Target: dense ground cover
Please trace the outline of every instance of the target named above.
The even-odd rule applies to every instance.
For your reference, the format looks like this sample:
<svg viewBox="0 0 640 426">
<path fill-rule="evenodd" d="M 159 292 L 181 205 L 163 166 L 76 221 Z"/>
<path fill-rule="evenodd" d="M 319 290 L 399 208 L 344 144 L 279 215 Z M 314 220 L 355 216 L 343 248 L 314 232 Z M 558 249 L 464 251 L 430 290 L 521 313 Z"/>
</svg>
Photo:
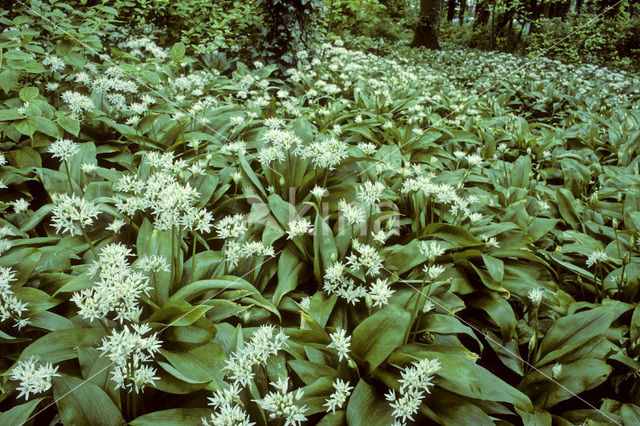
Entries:
<svg viewBox="0 0 640 426">
<path fill-rule="evenodd" d="M 0 90 L 1 180 L 0 296 L 2 385 L 0 424 L 44 423 L 85 424 L 211 424 L 393 424 L 434 422 L 441 424 L 574 424 L 584 422 L 638 424 L 640 415 L 637 384 L 640 314 L 636 307 L 640 274 L 640 79 L 594 66 L 575 67 L 540 58 L 532 61 L 505 54 L 460 50 L 431 52 L 371 41 L 364 50 L 335 39 L 314 53 L 298 51 L 297 65 L 281 73 L 275 65 L 241 62 L 223 53 L 157 45 L 154 30 L 124 33 L 109 21 L 117 11 L 102 6 L 80 12 L 60 4 L 2 21 Z"/>
</svg>

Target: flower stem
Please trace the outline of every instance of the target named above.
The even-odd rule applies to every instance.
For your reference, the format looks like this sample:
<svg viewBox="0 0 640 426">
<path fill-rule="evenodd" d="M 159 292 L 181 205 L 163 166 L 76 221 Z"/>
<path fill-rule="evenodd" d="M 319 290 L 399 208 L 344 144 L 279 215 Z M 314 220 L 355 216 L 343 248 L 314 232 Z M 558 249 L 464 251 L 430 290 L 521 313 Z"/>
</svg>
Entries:
<svg viewBox="0 0 640 426">
<path fill-rule="evenodd" d="M 83 236 L 85 240 L 89 245 L 93 255 L 96 261 L 98 260 L 98 257 L 94 246 L 92 242 L 88 236 L 83 226 L 80 225 L 80 228 L 82 232 Z"/>
</svg>

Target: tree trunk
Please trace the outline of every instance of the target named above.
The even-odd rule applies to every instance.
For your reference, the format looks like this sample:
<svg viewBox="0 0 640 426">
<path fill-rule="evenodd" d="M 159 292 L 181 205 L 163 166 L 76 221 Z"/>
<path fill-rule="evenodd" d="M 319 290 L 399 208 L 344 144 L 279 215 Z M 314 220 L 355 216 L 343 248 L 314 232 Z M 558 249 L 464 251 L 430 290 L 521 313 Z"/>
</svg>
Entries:
<svg viewBox="0 0 640 426">
<path fill-rule="evenodd" d="M 489 0 L 478 0 L 476 6 L 475 17 L 473 27 L 475 29 L 488 24 L 490 16 Z"/>
<path fill-rule="evenodd" d="M 582 12 L 583 0 L 576 0 L 576 4 L 575 9 L 577 15 L 581 14 Z"/>
<path fill-rule="evenodd" d="M 464 18 L 467 0 L 460 0 L 459 6 L 458 17 L 459 21 L 459 25 L 463 25 L 464 23 Z"/>
<path fill-rule="evenodd" d="M 455 16 L 455 12 L 457 0 L 448 0 L 447 19 L 450 22 L 452 22 Z M 461 0 L 464 1 L 466 0 Z"/>
<path fill-rule="evenodd" d="M 423 46 L 432 49 L 439 49 L 439 31 L 442 0 L 421 0 L 420 9 L 420 17 L 419 22 L 415 28 L 414 37 L 411 45 L 415 47 Z"/>
</svg>

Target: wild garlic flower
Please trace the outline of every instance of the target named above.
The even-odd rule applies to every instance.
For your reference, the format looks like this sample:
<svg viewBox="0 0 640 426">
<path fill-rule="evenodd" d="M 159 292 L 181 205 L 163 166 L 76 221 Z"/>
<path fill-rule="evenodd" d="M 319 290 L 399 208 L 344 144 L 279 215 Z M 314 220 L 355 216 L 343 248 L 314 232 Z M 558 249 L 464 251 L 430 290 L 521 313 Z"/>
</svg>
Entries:
<svg viewBox="0 0 640 426">
<path fill-rule="evenodd" d="M 339 361 L 342 361 L 343 358 L 346 358 L 350 350 L 350 346 L 351 336 L 346 336 L 346 330 L 337 327 L 336 332 L 330 334 L 331 343 L 326 347 L 335 349 L 338 353 Z"/>
<path fill-rule="evenodd" d="M 83 172 L 90 175 L 91 174 L 93 174 L 98 168 L 97 164 L 93 163 L 82 163 L 80 167 Z"/>
<path fill-rule="evenodd" d="M 603 250 L 599 250 L 592 252 L 588 257 L 588 258 L 586 262 L 587 267 L 591 267 L 595 264 L 598 264 L 602 262 L 606 262 L 609 258 L 605 251 Z"/>
<path fill-rule="evenodd" d="M 265 256 L 270 257 L 275 257 L 275 252 L 272 246 L 269 246 L 259 241 L 249 241 L 242 243 L 232 240 L 226 242 L 224 249 L 225 260 L 229 268 L 232 269 L 236 267 L 241 259 L 246 258 L 253 258 Z"/>
<path fill-rule="evenodd" d="M 242 237 L 247 233 L 248 229 L 246 218 L 243 214 L 239 213 L 232 216 L 227 216 L 217 222 L 214 227 L 216 228 L 217 232 L 218 238 L 224 239 L 233 238 L 238 238 Z"/>
<path fill-rule="evenodd" d="M 376 277 L 380 272 L 383 267 L 383 259 L 376 248 L 367 244 L 361 243 L 355 238 L 352 242 L 353 251 L 359 254 L 351 253 L 347 258 L 347 265 L 353 269 L 363 268 L 363 270 L 367 276 Z"/>
<path fill-rule="evenodd" d="M 123 388 L 129 391 L 138 393 L 144 389 L 146 385 L 153 385 L 154 381 L 160 379 L 155 376 L 156 370 L 145 364 L 153 361 L 155 354 L 159 351 L 162 342 L 158 340 L 156 333 L 143 337 L 151 328 L 145 324 L 134 324 L 130 327 L 125 325 L 122 331 L 113 330 L 111 334 L 102 340 L 102 345 L 97 349 L 104 355 L 108 357 L 111 362 L 115 364 L 111 372 L 111 380 L 116 384 L 115 389 Z"/>
<path fill-rule="evenodd" d="M 74 142 L 70 140 L 66 139 L 58 139 L 49 146 L 49 152 L 52 153 L 54 158 L 58 158 L 62 161 L 67 161 L 76 154 L 80 152 L 79 146 Z"/>
<path fill-rule="evenodd" d="M 436 280 L 445 270 L 445 267 L 442 265 L 426 265 L 423 269 L 426 274 L 427 274 L 428 278 L 432 281 Z"/>
<path fill-rule="evenodd" d="M 105 228 L 108 230 L 114 233 L 115 234 L 119 233 L 120 229 L 125 225 L 125 221 L 121 219 L 115 219 Z"/>
<path fill-rule="evenodd" d="M 23 316 L 23 312 L 27 311 L 27 303 L 19 300 L 15 295 L 11 288 L 11 282 L 15 280 L 15 273 L 9 267 L 0 267 L 0 322 L 3 322 L 9 319 L 13 320 L 17 328 L 20 329 L 29 323 L 29 318 Z"/>
<path fill-rule="evenodd" d="M 95 105 L 93 101 L 90 97 L 74 91 L 69 90 L 62 93 L 61 97 L 64 102 L 68 105 L 72 112 L 72 117 L 76 119 L 82 117 L 83 113 L 92 111 L 95 109 Z"/>
<path fill-rule="evenodd" d="M 241 390 L 237 384 L 231 384 L 226 390 L 218 389 L 214 392 L 213 397 L 208 398 L 210 402 L 208 405 L 213 406 L 216 411 L 210 415 L 210 419 L 202 418 L 202 424 L 206 426 L 252 426 L 256 422 L 251 422 L 248 414 L 244 411 L 241 400 L 238 396 Z"/>
<path fill-rule="evenodd" d="M 59 377 L 61 374 L 57 374 L 58 366 L 55 367 L 50 363 L 45 362 L 41 363 L 36 358 L 32 357 L 27 360 L 21 360 L 16 363 L 10 371 L 10 379 L 16 381 L 20 382 L 16 389 L 20 392 L 18 398 L 24 396 L 27 401 L 30 394 L 36 394 L 45 392 L 51 388 L 52 382 L 52 377 Z"/>
<path fill-rule="evenodd" d="M 170 266 L 165 258 L 157 255 L 153 255 L 151 256 L 146 256 L 139 258 L 137 263 L 135 267 L 144 271 L 148 273 L 165 272 L 170 272 Z"/>
<path fill-rule="evenodd" d="M 499 248 L 500 246 L 499 242 L 497 240 L 495 236 L 490 237 L 485 234 L 480 234 L 478 237 L 483 241 L 485 242 L 485 247 L 487 248 L 492 247 Z"/>
<path fill-rule="evenodd" d="M 78 306 L 80 316 L 89 320 L 98 319 L 102 320 L 113 319 L 120 322 L 137 320 L 141 311 L 140 300 L 143 295 L 148 295 L 153 288 L 150 284 L 148 278 L 131 268 L 127 257 L 131 256 L 131 251 L 120 243 L 112 243 L 101 249 L 98 260 L 89 268 L 89 273 L 93 275 L 98 274 L 98 280 L 93 287 L 74 292 L 70 299 Z M 146 265 L 143 257 L 143 266 L 159 267 L 159 261 L 152 265 L 149 260 Z M 115 314 L 113 318 L 108 318 L 111 313 Z"/>
<path fill-rule="evenodd" d="M 263 325 L 254 332 L 249 342 L 246 342 L 244 347 L 231 354 L 226 361 L 225 370 L 229 371 L 229 376 L 233 381 L 233 385 L 238 385 L 243 387 L 248 385 L 254 377 L 253 367 L 259 365 L 265 365 L 269 358 L 283 349 L 287 342 L 288 338 L 281 329 L 276 332 L 276 327 L 272 325 Z"/>
<path fill-rule="evenodd" d="M 561 363 L 557 362 L 552 368 L 552 378 L 554 379 L 558 379 L 562 371 L 563 366 L 562 365 Z"/>
<path fill-rule="evenodd" d="M 311 304 L 311 297 L 307 296 L 305 297 L 304 297 L 300 300 L 299 304 L 302 309 L 307 312 L 310 310 Z"/>
<path fill-rule="evenodd" d="M 316 167 L 332 170 L 349 156 L 348 151 L 348 144 L 332 137 L 328 139 L 315 141 L 308 145 L 299 147 L 297 154 L 304 159 L 310 159 L 312 164 Z"/>
<path fill-rule="evenodd" d="M 277 389 L 268 393 L 262 399 L 254 400 L 262 409 L 270 412 L 269 417 L 272 419 L 281 418 L 285 420 L 284 426 L 298 426 L 308 418 L 303 414 L 308 411 L 307 405 L 300 406 L 296 403 L 303 397 L 304 392 L 301 388 L 296 391 L 288 392 L 288 378 L 279 378 L 276 383 L 272 382 L 271 386 Z"/>
<path fill-rule="evenodd" d="M 319 186 L 317 185 L 315 185 L 313 189 L 310 191 L 312 195 L 318 199 L 321 199 L 327 191 L 327 189 Z"/>
<path fill-rule="evenodd" d="M 372 206 L 379 202 L 383 191 L 384 191 L 385 187 L 383 183 L 378 181 L 374 182 L 368 181 L 358 187 L 357 199 L 362 202 L 366 206 Z"/>
<path fill-rule="evenodd" d="M 401 384 L 397 396 L 395 390 L 390 390 L 385 396 L 393 410 L 393 415 L 397 423 L 404 424 L 407 419 L 413 421 L 413 415 L 417 413 L 424 397 L 424 393 L 430 393 L 429 387 L 433 385 L 432 381 L 435 374 L 440 370 L 441 366 L 437 359 L 430 360 L 426 359 L 422 359 L 406 367 L 401 373 L 401 378 L 398 382 Z"/>
<path fill-rule="evenodd" d="M 373 304 L 374 307 L 382 307 L 388 304 L 388 299 L 395 291 L 391 289 L 386 279 L 382 279 L 378 278 L 375 283 L 371 284 L 369 291 L 369 295 L 371 299 L 374 303 Z"/>
<path fill-rule="evenodd" d="M 435 262 L 436 258 L 444 254 L 445 250 L 440 244 L 439 242 L 434 240 L 428 241 L 421 241 L 419 249 L 422 255 L 427 258 L 428 262 L 431 263 Z"/>
<path fill-rule="evenodd" d="M 29 205 L 29 203 L 26 199 L 22 198 L 11 203 L 13 207 L 15 213 L 18 214 L 24 212 L 28 209 Z"/>
<path fill-rule="evenodd" d="M 65 62 L 60 58 L 56 56 L 51 55 L 47 55 L 42 61 L 43 66 L 48 66 L 50 71 L 53 72 L 60 71 L 64 70 L 65 66 Z"/>
<path fill-rule="evenodd" d="M 0 254 L 2 254 L 10 249 L 13 245 L 12 241 L 7 239 L 1 238 L 0 239 Z"/>
<path fill-rule="evenodd" d="M 335 410 L 342 408 L 347 399 L 350 395 L 353 388 L 352 386 L 349 386 L 349 382 L 345 382 L 338 378 L 334 381 L 333 386 L 335 390 L 330 397 L 326 401 L 324 405 L 328 409 L 325 411 L 335 413 Z"/>
<path fill-rule="evenodd" d="M 341 262 L 335 262 L 325 270 L 323 290 L 329 294 L 335 294 L 344 299 L 349 303 L 355 305 L 360 299 L 368 296 L 366 288 L 360 285 L 356 285 L 352 279 L 347 277 L 345 273 L 346 266 Z"/>
<path fill-rule="evenodd" d="M 347 222 L 350 226 L 355 225 L 359 225 L 363 224 L 366 220 L 366 212 L 359 205 L 353 204 L 347 204 L 344 199 L 339 201 L 338 206 L 339 209 L 343 214 Z"/>
<path fill-rule="evenodd" d="M 72 236 L 83 234 L 81 229 L 87 226 L 91 226 L 100 212 L 95 204 L 73 194 L 70 196 L 67 194 L 57 194 L 53 193 L 51 198 L 54 203 L 54 207 L 52 211 L 52 223 L 57 233 L 68 233 Z"/>
<path fill-rule="evenodd" d="M 545 290 L 541 288 L 535 288 L 528 291 L 528 297 L 532 304 L 536 307 L 538 307 L 541 303 L 543 299 Z"/>
<path fill-rule="evenodd" d="M 288 224 L 289 229 L 287 232 L 288 236 L 287 239 L 292 239 L 297 236 L 302 236 L 310 233 L 313 231 L 313 227 L 310 222 L 308 218 L 302 218 L 298 219 L 291 220 Z"/>
</svg>

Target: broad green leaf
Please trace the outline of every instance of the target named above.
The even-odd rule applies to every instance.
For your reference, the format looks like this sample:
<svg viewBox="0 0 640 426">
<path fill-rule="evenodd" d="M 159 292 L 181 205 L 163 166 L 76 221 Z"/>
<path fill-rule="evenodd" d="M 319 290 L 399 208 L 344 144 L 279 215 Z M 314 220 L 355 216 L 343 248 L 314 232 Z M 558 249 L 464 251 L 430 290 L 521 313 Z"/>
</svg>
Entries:
<svg viewBox="0 0 640 426">
<path fill-rule="evenodd" d="M 107 331 L 102 328 L 76 328 L 72 329 L 53 331 L 40 338 L 24 349 L 20 356 L 20 360 L 24 360 L 35 357 L 47 362 L 56 363 L 67 360 L 73 359 L 77 357 L 77 347 L 92 347 L 98 344 L 102 338 L 106 335 Z"/>
<path fill-rule="evenodd" d="M 41 398 L 32 399 L 25 403 L 15 406 L 0 414 L 0 425 L 21 425 L 27 422 L 27 421 L 33 414 L 36 408 L 43 399 L 46 399 L 43 397 L 39 397 Z"/>
<path fill-rule="evenodd" d="M 574 350 L 579 346 L 590 340 L 607 332 L 612 322 L 616 319 L 623 313 L 632 307 L 620 302 L 611 301 L 608 304 L 584 311 L 562 317 L 555 321 L 542 340 L 537 356 L 536 366 L 543 366 Z"/>
<path fill-rule="evenodd" d="M 392 409 L 384 399 L 382 395 L 378 395 L 375 388 L 361 378 L 348 401 L 346 412 L 348 425 L 353 426 L 387 426 L 393 423 Z"/>
<path fill-rule="evenodd" d="M 365 319 L 354 330 L 352 336 L 351 351 L 368 364 L 369 370 L 373 370 L 379 366 L 395 349 L 403 343 L 405 335 L 410 323 L 410 314 L 397 305 L 389 305 Z"/>
<path fill-rule="evenodd" d="M 108 426 L 111 425 L 115 426 L 124 425 L 125 422 L 119 410 L 105 392 L 93 383 L 87 382 L 75 377 L 64 374 L 60 377 L 54 377 L 52 383 L 53 393 L 61 420 L 65 424 L 102 425 Z"/>
<path fill-rule="evenodd" d="M 177 425 L 192 426 L 198 426 L 202 425 L 202 418 L 206 418 L 208 419 L 213 410 L 205 408 L 175 408 L 173 409 L 154 411 L 139 417 L 128 423 L 132 426 L 173 426 Z"/>
</svg>

